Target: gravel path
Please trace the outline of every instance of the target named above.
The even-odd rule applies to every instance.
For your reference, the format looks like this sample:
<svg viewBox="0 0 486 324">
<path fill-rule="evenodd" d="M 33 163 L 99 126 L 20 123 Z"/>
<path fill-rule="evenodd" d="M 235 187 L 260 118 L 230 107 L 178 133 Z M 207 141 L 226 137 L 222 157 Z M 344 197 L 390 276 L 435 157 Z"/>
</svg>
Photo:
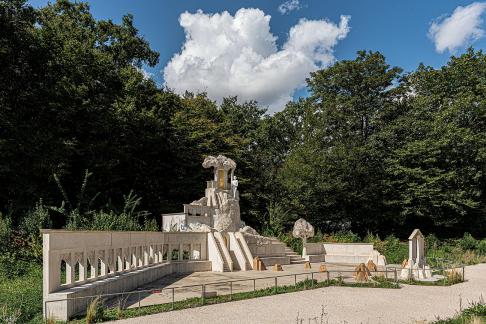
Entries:
<svg viewBox="0 0 486 324">
<path fill-rule="evenodd" d="M 486 299 L 486 264 L 466 267 L 466 282 L 449 287 L 417 286 L 403 285 L 401 289 L 355 288 L 343 287 L 331 287 L 246 300 L 158 314 L 115 322 L 119 324 L 126 323 L 200 323 L 296 323 L 297 315 L 305 323 L 319 323 L 321 310 L 324 305 L 325 318 L 324 323 L 415 323 L 416 321 L 433 320 L 439 316 L 443 318 L 453 316 L 462 306 L 467 307 L 471 301 L 478 301 L 483 295 Z M 317 321 L 312 319 L 317 317 Z"/>
</svg>

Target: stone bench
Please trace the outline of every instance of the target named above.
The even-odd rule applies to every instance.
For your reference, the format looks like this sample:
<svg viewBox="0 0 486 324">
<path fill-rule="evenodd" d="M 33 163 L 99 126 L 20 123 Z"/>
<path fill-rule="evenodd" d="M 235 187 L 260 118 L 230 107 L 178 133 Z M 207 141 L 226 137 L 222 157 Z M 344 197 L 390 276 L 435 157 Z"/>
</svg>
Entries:
<svg viewBox="0 0 486 324">
<path fill-rule="evenodd" d="M 376 264 L 385 262 L 383 257 L 379 263 L 380 255 L 374 248 L 372 243 L 306 243 L 304 246 L 303 257 L 310 262 L 324 262 L 329 263 L 352 264 L 366 263 L 370 258 Z"/>
</svg>

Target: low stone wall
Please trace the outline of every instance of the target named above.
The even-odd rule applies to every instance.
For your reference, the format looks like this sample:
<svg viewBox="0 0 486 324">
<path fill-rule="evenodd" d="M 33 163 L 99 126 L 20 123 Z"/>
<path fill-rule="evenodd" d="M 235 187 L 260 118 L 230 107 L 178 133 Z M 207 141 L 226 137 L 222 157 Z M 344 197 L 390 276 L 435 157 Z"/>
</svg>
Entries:
<svg viewBox="0 0 486 324">
<path fill-rule="evenodd" d="M 303 256 L 305 258 L 311 262 L 324 262 L 331 263 L 354 264 L 365 263 L 377 253 L 373 248 L 373 243 L 307 243 L 304 245 Z"/>
<path fill-rule="evenodd" d="M 66 321 L 76 314 L 85 311 L 92 298 L 80 298 L 83 297 L 96 296 L 106 294 L 127 292 L 154 281 L 172 273 L 190 273 L 198 271 L 211 271 L 211 261 L 177 261 L 165 263 L 110 277 L 101 280 L 49 294 L 44 301 L 44 313 L 62 321 Z"/>
<path fill-rule="evenodd" d="M 75 294 L 95 295 L 100 288 L 103 293 L 123 292 L 157 279 L 166 274 L 174 272 L 211 271 L 211 263 L 208 259 L 207 244 L 207 233 L 120 232 L 112 231 L 87 231 L 43 230 L 43 301 L 53 300 L 54 296 L 66 296 Z M 45 314 L 51 314 L 62 319 L 79 311 L 78 307 L 66 302 L 59 313 L 56 311 L 60 306 L 44 309 Z"/>
<path fill-rule="evenodd" d="M 244 235 L 245 239 L 250 250 L 253 256 L 265 257 L 276 256 L 285 256 L 285 244 L 277 240 L 266 238 L 257 237 L 252 235 Z"/>
</svg>

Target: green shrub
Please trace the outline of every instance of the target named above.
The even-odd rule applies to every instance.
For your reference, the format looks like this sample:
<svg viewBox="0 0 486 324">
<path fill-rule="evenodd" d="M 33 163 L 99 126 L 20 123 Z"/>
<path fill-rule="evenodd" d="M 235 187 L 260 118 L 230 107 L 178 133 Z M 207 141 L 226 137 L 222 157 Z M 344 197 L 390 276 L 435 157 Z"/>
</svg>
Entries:
<svg viewBox="0 0 486 324">
<path fill-rule="evenodd" d="M 363 242 L 368 243 L 372 243 L 375 249 L 381 253 L 382 254 L 384 254 L 385 250 L 385 241 L 382 241 L 378 235 L 376 235 L 376 236 L 371 233 L 368 233 L 364 239 Z"/>
<path fill-rule="evenodd" d="M 463 251 L 476 249 L 478 242 L 471 234 L 467 233 L 465 233 L 463 237 L 464 238 L 459 239 L 458 242 L 459 246 L 461 247 Z"/>
<path fill-rule="evenodd" d="M 5 216 L 4 217 L 2 213 L 0 213 L 0 243 L 1 241 L 0 248 L 0 253 L 3 252 L 7 251 L 10 245 L 10 241 L 12 233 L 12 222 L 10 218 L 10 217 Z"/>
<path fill-rule="evenodd" d="M 0 305 L 8 305 L 8 309 L 4 309 L 7 314 L 18 316 L 17 323 L 26 323 L 40 317 L 42 313 L 42 267 L 38 264 L 30 262 L 18 261 L 12 259 L 7 260 L 0 260 Z"/>
<path fill-rule="evenodd" d="M 404 259 L 408 258 L 408 244 L 402 244 L 394 235 L 390 235 L 384 239 L 384 250 L 383 252 L 387 260 L 387 263 L 393 264 L 397 264 L 401 263 Z"/>
<path fill-rule="evenodd" d="M 433 234 L 428 234 L 425 239 L 426 247 L 427 250 L 436 250 L 438 249 L 440 245 L 440 241 L 437 237 L 437 236 Z"/>
<path fill-rule="evenodd" d="M 89 324 L 98 322 L 102 322 L 104 318 L 104 312 L 105 310 L 102 302 L 100 297 L 99 296 L 92 300 L 87 309 L 86 314 L 86 324 Z"/>
<path fill-rule="evenodd" d="M 479 241 L 477 245 L 477 251 L 480 255 L 485 256 L 486 256 L 486 239 L 482 239 L 484 240 Z"/>
<path fill-rule="evenodd" d="M 324 241 L 328 242 L 341 243 L 354 243 L 361 242 L 361 241 L 360 237 L 356 234 L 350 231 L 341 231 L 328 235 L 324 235 Z"/>
<path fill-rule="evenodd" d="M 278 239 L 289 247 L 295 252 L 299 254 L 301 254 L 303 249 L 303 244 L 302 239 L 293 237 L 292 233 L 288 232 L 290 233 L 280 234 L 278 237 Z"/>
</svg>

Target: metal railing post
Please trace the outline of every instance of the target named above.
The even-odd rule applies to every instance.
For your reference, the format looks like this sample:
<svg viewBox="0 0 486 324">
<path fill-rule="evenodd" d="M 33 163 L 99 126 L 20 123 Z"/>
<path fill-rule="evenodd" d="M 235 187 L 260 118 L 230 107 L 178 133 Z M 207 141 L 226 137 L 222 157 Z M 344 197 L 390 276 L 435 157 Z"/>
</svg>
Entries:
<svg viewBox="0 0 486 324">
<path fill-rule="evenodd" d="M 465 268 L 463 264 L 462 269 L 462 281 L 465 281 Z"/>
<path fill-rule="evenodd" d="M 174 293 L 175 288 L 172 288 L 172 310 L 174 310 L 175 306 L 175 291 Z"/>
<path fill-rule="evenodd" d="M 230 300 L 232 300 L 232 281 L 230 281 Z"/>
<path fill-rule="evenodd" d="M 328 284 L 330 284 L 330 275 L 329 271 L 326 271 L 327 279 Z"/>
<path fill-rule="evenodd" d="M 311 287 L 313 288 L 314 287 L 314 283 L 313 272 L 311 272 Z"/>
<path fill-rule="evenodd" d="M 277 294 L 277 279 L 279 278 L 275 277 L 275 289 L 274 293 Z"/>
<path fill-rule="evenodd" d="M 297 286 L 296 273 L 294 276 L 294 284 L 297 288 Z"/>
<path fill-rule="evenodd" d="M 140 292 L 138 292 L 138 310 L 140 310 Z"/>
<path fill-rule="evenodd" d="M 398 285 L 398 283 L 397 270 L 398 269 L 394 268 L 394 280 L 397 287 Z"/>
<path fill-rule="evenodd" d="M 205 286 L 203 283 L 202 288 L 202 295 L 201 297 L 202 301 L 202 305 L 206 304 L 205 303 Z"/>
<path fill-rule="evenodd" d="M 253 279 L 253 287 L 255 293 L 256 290 L 256 279 Z"/>
</svg>

